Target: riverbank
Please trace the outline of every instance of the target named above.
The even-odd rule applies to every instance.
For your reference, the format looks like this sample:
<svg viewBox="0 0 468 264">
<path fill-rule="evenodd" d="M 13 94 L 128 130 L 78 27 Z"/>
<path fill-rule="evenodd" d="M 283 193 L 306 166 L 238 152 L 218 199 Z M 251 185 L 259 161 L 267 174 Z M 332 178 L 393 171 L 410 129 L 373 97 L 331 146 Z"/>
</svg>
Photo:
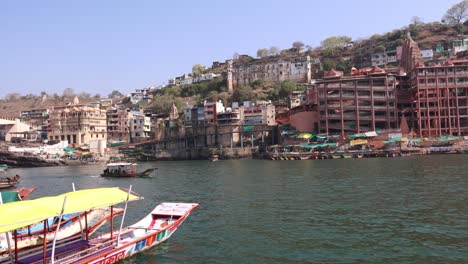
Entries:
<svg viewBox="0 0 468 264">
<path fill-rule="evenodd" d="M 21 167 L 25 168 L 30 167 L 44 167 L 57 166 L 68 165 L 60 160 L 46 160 L 40 157 L 32 155 L 19 154 L 15 154 L 11 152 L 5 151 L 0 151 L 0 164 L 5 164 L 11 167 Z"/>
</svg>

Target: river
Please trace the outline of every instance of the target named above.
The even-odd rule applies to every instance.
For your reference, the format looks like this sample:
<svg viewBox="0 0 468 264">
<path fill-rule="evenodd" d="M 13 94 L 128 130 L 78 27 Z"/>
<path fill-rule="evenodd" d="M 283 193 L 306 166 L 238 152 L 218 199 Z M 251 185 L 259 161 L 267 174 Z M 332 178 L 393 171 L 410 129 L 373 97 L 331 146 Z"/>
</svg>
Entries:
<svg viewBox="0 0 468 264">
<path fill-rule="evenodd" d="M 416 157 L 293 161 L 235 160 L 214 162 L 206 161 L 185 161 L 142 163 L 139 170 L 155 166 L 159 168 L 152 178 L 119 179 L 98 177 L 103 165 L 17 169 L 8 172 L 21 175 L 22 181 L 18 187 L 37 187 L 31 198 L 58 194 L 71 191 L 73 182 L 77 189 L 114 186 L 127 187 L 132 184 L 133 190 L 144 196 L 144 200 L 130 203 L 126 224 L 131 224 L 148 213 L 157 204 L 165 201 L 198 202 L 201 206 L 193 212 L 170 239 L 159 247 L 139 254 L 123 263 L 364 263 L 460 263 L 468 260 L 468 155 L 440 155 Z"/>
</svg>

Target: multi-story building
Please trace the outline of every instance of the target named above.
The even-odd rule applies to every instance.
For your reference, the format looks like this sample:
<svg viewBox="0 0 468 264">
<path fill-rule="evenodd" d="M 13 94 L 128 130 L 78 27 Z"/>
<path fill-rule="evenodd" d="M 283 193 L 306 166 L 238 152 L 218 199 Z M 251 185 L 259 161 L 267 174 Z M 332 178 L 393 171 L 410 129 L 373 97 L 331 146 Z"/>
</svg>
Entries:
<svg viewBox="0 0 468 264">
<path fill-rule="evenodd" d="M 269 102 L 264 104 L 260 104 L 255 106 L 245 107 L 241 107 L 241 109 L 243 120 L 244 125 L 258 125 L 262 124 L 264 125 L 273 126 L 276 124 L 275 119 L 276 115 L 275 114 L 275 106 Z"/>
<path fill-rule="evenodd" d="M 37 128 L 36 130 L 39 134 L 39 137 L 43 139 L 47 139 L 47 131 L 49 119 L 49 109 L 44 108 L 42 109 L 34 109 L 20 112 L 20 120 L 24 122 L 28 122 L 31 125 Z"/>
<path fill-rule="evenodd" d="M 311 58 L 308 56 L 295 56 L 291 57 L 279 56 L 269 57 L 252 61 L 248 63 L 241 63 L 237 62 L 231 63 L 228 62 L 228 72 L 232 72 L 232 83 L 228 83 L 229 89 L 251 84 L 257 80 L 261 80 L 275 82 L 286 81 L 290 81 L 304 83 L 309 83 L 311 79 Z"/>
<path fill-rule="evenodd" d="M 155 87 L 148 87 L 146 88 L 140 89 L 136 89 L 135 92 L 130 93 L 130 99 L 133 104 L 136 104 L 140 102 L 147 102 L 152 99 L 153 96 L 151 92 L 150 91 Z"/>
<path fill-rule="evenodd" d="M 243 120 L 242 111 L 238 108 L 233 109 L 231 108 L 227 108 L 225 112 L 219 113 L 217 115 L 217 124 L 220 125 L 239 125 L 241 124 Z"/>
<path fill-rule="evenodd" d="M 107 110 L 107 127 L 108 137 L 107 135 L 109 141 L 123 141 L 127 143 L 131 141 L 130 127 L 133 115 L 130 109 L 122 109 L 115 108 Z"/>
<path fill-rule="evenodd" d="M 204 74 L 203 74 L 196 76 L 191 75 L 193 74 L 185 74 L 181 76 L 174 78 L 168 80 L 168 84 L 169 86 L 176 85 L 186 85 L 208 81 L 220 76 L 220 74 L 208 73 Z"/>
<path fill-rule="evenodd" d="M 403 48 L 402 59 L 402 67 L 406 74 L 402 81 L 402 87 L 409 92 L 412 104 L 410 124 L 413 129 L 421 136 L 464 135 L 468 135 L 468 58 L 449 59 L 442 65 L 425 66 L 420 52 L 417 43 L 408 36 Z"/>
<path fill-rule="evenodd" d="M 151 118 L 148 116 L 146 116 L 140 112 L 136 111 L 133 111 L 133 115 L 130 121 L 130 125 L 131 139 L 132 142 L 137 142 L 147 140 L 150 138 L 151 134 Z"/>
<path fill-rule="evenodd" d="M 217 122 L 216 118 L 218 113 L 222 113 L 225 111 L 225 107 L 221 101 L 215 102 L 207 102 L 205 101 L 203 106 L 204 112 L 204 118 L 205 124 L 209 125 L 216 124 Z"/>
<path fill-rule="evenodd" d="M 343 134 L 356 133 L 381 129 L 387 129 L 396 128 L 398 119 L 395 94 L 396 84 L 396 80 L 395 76 L 376 66 L 371 69 L 363 71 L 353 69 L 352 76 L 343 76 L 342 72 L 332 70 L 326 73 L 323 79 L 316 82 L 316 87 L 318 94 L 318 103 L 320 120 L 318 129 L 321 133 L 334 134 Z"/>
<path fill-rule="evenodd" d="M 67 140 L 69 144 L 74 144 L 79 145 L 88 144 L 94 140 L 98 140 L 107 141 L 107 132 L 106 111 L 96 107 L 89 107 L 85 105 L 70 105 L 63 107 L 55 107 L 54 109 L 50 109 L 49 114 L 49 121 L 48 136 L 49 140 Z"/>
</svg>

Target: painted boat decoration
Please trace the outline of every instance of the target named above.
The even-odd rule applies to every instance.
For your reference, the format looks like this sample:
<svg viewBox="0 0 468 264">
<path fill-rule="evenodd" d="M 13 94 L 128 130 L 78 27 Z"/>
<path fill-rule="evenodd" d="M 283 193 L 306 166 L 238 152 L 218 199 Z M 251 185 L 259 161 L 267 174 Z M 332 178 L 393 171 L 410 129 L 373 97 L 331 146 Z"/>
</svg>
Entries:
<svg viewBox="0 0 468 264">
<path fill-rule="evenodd" d="M 108 207 L 125 201 L 125 207 L 119 230 L 113 230 L 113 222 L 111 217 L 110 232 L 90 238 L 86 228 L 78 235 L 57 241 L 55 234 L 52 243 L 47 243 L 47 239 L 43 240 L 43 245 L 32 249 L 13 249 L 9 247 L 8 255 L 0 259 L 0 263 L 93 263 L 102 264 L 113 263 L 155 246 L 167 240 L 185 220 L 188 216 L 199 204 L 193 203 L 163 203 L 157 206 L 145 217 L 133 225 L 123 228 L 123 224 L 125 217 L 128 202 L 144 198 L 132 192 L 131 187 L 128 191 L 117 188 L 107 188 L 91 189 L 73 192 L 57 196 L 0 205 L 0 215 L 6 215 L 10 217 L 0 218 L 0 233 L 10 234 L 13 232 L 14 243 L 18 242 L 16 229 L 36 223 L 41 219 L 58 216 L 59 220 L 65 214 L 87 211 L 91 209 Z M 56 231 L 60 229 L 61 221 L 59 221 Z M 38 206 L 32 212 L 30 206 Z M 47 206 L 42 203 L 46 202 Z"/>
</svg>

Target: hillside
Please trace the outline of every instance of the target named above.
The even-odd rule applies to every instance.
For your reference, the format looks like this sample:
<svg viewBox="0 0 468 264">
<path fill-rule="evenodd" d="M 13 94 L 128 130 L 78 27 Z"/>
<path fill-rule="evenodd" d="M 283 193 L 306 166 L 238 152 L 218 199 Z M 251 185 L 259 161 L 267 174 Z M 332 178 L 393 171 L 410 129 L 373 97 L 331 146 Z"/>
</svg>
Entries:
<svg viewBox="0 0 468 264">
<path fill-rule="evenodd" d="M 73 101 L 73 97 L 48 97 L 34 96 L 28 95 L 30 96 L 23 96 L 16 98 L 4 99 L 0 100 L 0 117 L 18 117 L 22 111 L 33 109 L 49 108 L 55 106 L 62 106 Z M 91 102 L 98 100 L 94 98 L 79 98 L 80 102 L 85 104 Z"/>
<path fill-rule="evenodd" d="M 324 72 L 332 68 L 348 73 L 352 67 L 362 68 L 370 65 L 371 54 L 392 50 L 401 45 L 409 32 L 414 40 L 418 43 L 421 50 L 428 49 L 433 49 L 437 46 L 442 46 L 445 52 L 452 47 L 452 41 L 461 39 L 468 31 L 464 25 L 449 25 L 435 22 L 433 23 L 413 23 L 406 27 L 382 34 L 376 34 L 368 38 L 351 41 L 347 43 L 343 42 L 330 47 L 323 46 L 316 48 L 311 48 L 304 44 L 300 49 L 292 48 L 279 51 L 273 55 L 256 58 L 246 55 L 236 56 L 234 64 L 238 65 L 255 62 L 262 62 L 295 56 L 309 55 L 314 59 L 319 59 L 321 64 L 314 64 L 312 68 L 313 78 L 322 78 Z M 291 82 L 275 83 L 269 83 L 258 81 L 250 86 L 239 88 L 232 94 L 227 93 L 225 76 L 226 68 L 226 63 L 219 63 L 214 67 L 205 69 L 204 73 L 215 73 L 223 75 L 209 82 L 180 86 L 167 87 L 157 92 L 152 103 L 145 107 L 158 112 L 168 112 L 172 103 L 176 104 L 180 111 L 187 101 L 197 105 L 204 100 L 221 100 L 228 104 L 233 101 L 252 100 L 268 100 L 277 101 L 286 99 L 288 92 L 304 88 Z M 19 97 L 0 100 L 0 116 L 18 116 L 21 111 L 38 108 L 43 108 L 65 104 L 72 101 L 72 97 L 54 96 L 49 96 L 45 98 L 41 96 L 28 95 Z M 97 100 L 89 97 L 80 97 L 80 102 L 85 103 Z M 351 38 L 342 36 L 327 38 L 331 39 L 336 38 L 345 40 L 351 40 Z M 443 56 L 444 52 L 436 55 Z M 303 50 L 304 46 L 309 49 Z M 394 64 L 388 66 L 398 66 Z"/>
</svg>

